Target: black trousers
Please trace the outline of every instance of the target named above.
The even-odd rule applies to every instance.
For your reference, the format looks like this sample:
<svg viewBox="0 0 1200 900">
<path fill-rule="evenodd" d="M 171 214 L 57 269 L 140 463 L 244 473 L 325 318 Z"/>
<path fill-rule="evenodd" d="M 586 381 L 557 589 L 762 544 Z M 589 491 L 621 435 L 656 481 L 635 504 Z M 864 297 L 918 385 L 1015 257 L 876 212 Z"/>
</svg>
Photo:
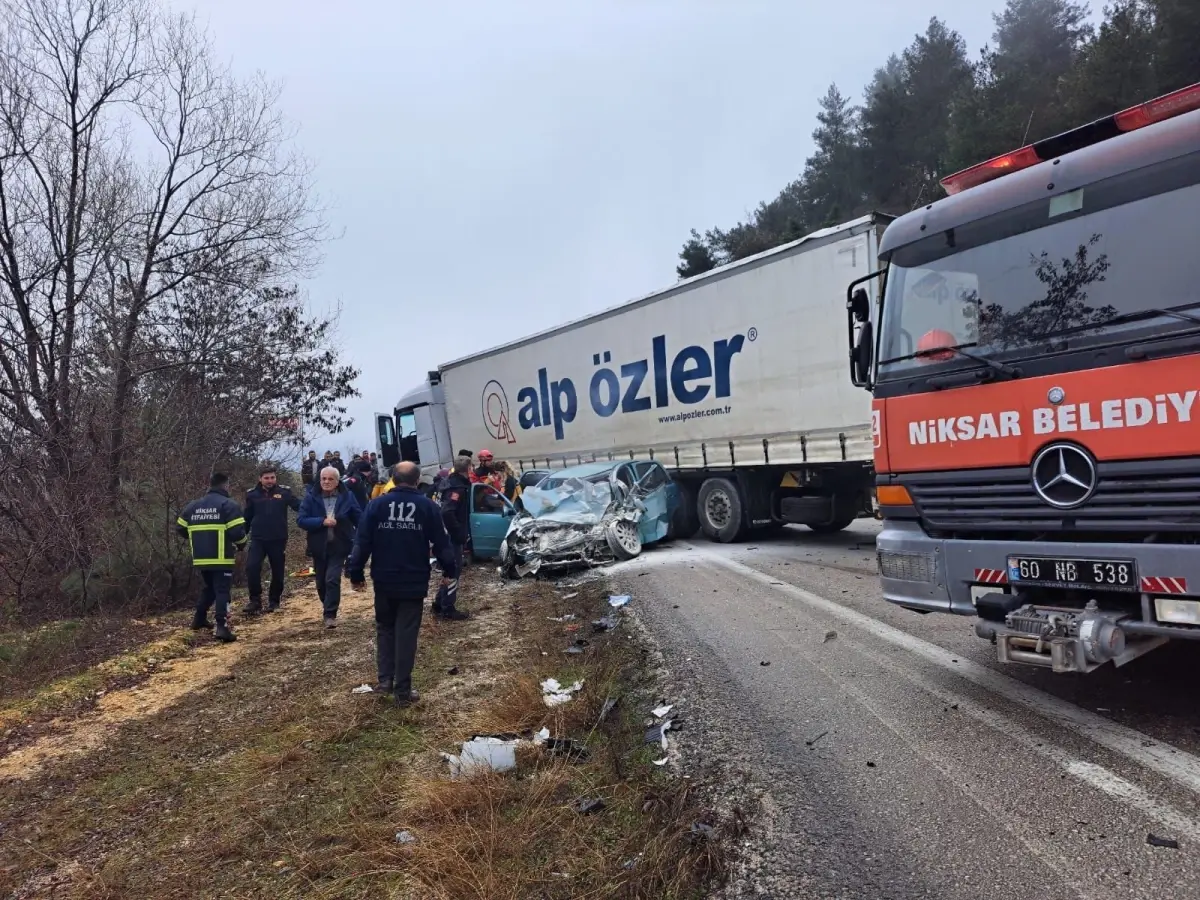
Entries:
<svg viewBox="0 0 1200 900">
<path fill-rule="evenodd" d="M 434 614 L 444 614 L 452 612 L 456 609 L 460 579 L 456 577 L 451 583 L 450 587 L 440 586 L 432 604 Z M 456 562 L 457 572 L 462 573 L 465 546 L 452 543 L 452 550 Z"/>
<path fill-rule="evenodd" d="M 322 605 L 324 617 L 336 618 L 340 604 L 343 569 L 346 558 L 344 554 L 327 552 L 322 554 L 314 554 L 313 560 L 318 597 Z"/>
<path fill-rule="evenodd" d="M 196 621 L 201 622 L 205 619 L 210 608 L 214 608 L 214 618 L 217 625 L 222 625 L 227 622 L 228 612 L 230 602 L 233 573 L 231 569 L 201 569 L 203 585 L 200 600 L 196 608 Z"/>
<path fill-rule="evenodd" d="M 406 697 L 412 687 L 411 681 L 417 649 L 425 596 L 413 597 L 411 591 L 401 592 L 374 585 L 378 673 L 380 681 L 392 681 L 395 696 Z"/>
<path fill-rule="evenodd" d="M 262 591 L 262 568 L 264 559 L 270 562 L 271 582 L 269 592 L 269 603 L 273 606 L 278 605 L 282 596 L 285 580 L 285 561 L 286 539 L 274 540 L 251 539 L 246 561 L 246 574 L 250 605 L 261 605 Z"/>
</svg>

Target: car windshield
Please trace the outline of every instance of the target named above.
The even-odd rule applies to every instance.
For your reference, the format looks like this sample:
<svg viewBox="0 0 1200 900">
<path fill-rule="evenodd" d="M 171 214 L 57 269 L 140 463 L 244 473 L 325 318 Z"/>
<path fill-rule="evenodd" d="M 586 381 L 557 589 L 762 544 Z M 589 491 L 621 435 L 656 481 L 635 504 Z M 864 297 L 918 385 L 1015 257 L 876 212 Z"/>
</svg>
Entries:
<svg viewBox="0 0 1200 900">
<path fill-rule="evenodd" d="M 1163 308 L 1184 309 L 1200 304 L 1200 261 L 1193 224 L 1200 201 L 1200 154 L 1126 173 L 1064 195 L 1037 201 L 898 248 L 891 257 L 879 347 L 880 375 L 979 364 L 946 349 L 960 345 L 993 359 L 1010 360 L 1041 353 L 1110 342 L 1122 336 L 1139 339 L 1149 333 L 1198 327 L 1183 318 L 1137 314 Z"/>
</svg>

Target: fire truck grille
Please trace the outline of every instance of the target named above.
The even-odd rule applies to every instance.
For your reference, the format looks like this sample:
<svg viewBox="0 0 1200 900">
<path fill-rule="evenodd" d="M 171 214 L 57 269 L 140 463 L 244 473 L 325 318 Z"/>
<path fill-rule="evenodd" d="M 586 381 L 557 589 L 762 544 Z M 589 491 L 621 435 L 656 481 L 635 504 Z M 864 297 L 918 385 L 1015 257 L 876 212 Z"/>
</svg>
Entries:
<svg viewBox="0 0 1200 900">
<path fill-rule="evenodd" d="M 1127 532 L 1200 532 L 1200 458 L 1097 462 L 1097 488 L 1091 497 L 1078 508 L 1063 510 L 1050 506 L 1034 492 L 1029 467 L 972 470 L 904 475 L 898 479 L 908 489 L 925 524 L 933 530 L 959 532 Z"/>
</svg>

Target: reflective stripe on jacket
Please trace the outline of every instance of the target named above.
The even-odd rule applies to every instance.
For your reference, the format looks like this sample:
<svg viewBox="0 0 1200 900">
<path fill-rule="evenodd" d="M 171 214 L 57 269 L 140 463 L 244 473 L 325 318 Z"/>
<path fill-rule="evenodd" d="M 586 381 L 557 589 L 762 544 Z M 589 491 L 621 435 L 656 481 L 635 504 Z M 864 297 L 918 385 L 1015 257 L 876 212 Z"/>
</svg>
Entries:
<svg viewBox="0 0 1200 900">
<path fill-rule="evenodd" d="M 188 539 L 194 566 L 208 568 L 233 568 L 237 549 L 245 545 L 247 538 L 246 524 L 241 508 L 224 490 L 212 489 L 203 497 L 188 504 L 176 520 L 177 532 Z"/>
</svg>

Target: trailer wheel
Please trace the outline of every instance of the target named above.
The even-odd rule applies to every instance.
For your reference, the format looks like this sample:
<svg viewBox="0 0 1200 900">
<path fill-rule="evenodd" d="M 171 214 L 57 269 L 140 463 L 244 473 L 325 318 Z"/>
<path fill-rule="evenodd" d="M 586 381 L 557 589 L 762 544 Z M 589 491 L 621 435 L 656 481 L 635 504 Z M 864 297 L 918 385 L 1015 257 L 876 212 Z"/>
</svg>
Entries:
<svg viewBox="0 0 1200 900">
<path fill-rule="evenodd" d="M 668 534 L 668 539 L 673 540 L 677 539 L 686 540 L 693 538 L 699 531 L 701 527 L 697 506 L 697 493 L 692 486 L 679 484 L 679 491 L 680 502 L 672 518 Z"/>
<path fill-rule="evenodd" d="M 743 504 L 739 489 L 735 483 L 727 479 L 713 478 L 705 481 L 700 489 L 697 503 L 700 526 L 706 536 L 714 541 L 722 543 L 732 543 L 742 538 L 746 530 Z"/>
</svg>

